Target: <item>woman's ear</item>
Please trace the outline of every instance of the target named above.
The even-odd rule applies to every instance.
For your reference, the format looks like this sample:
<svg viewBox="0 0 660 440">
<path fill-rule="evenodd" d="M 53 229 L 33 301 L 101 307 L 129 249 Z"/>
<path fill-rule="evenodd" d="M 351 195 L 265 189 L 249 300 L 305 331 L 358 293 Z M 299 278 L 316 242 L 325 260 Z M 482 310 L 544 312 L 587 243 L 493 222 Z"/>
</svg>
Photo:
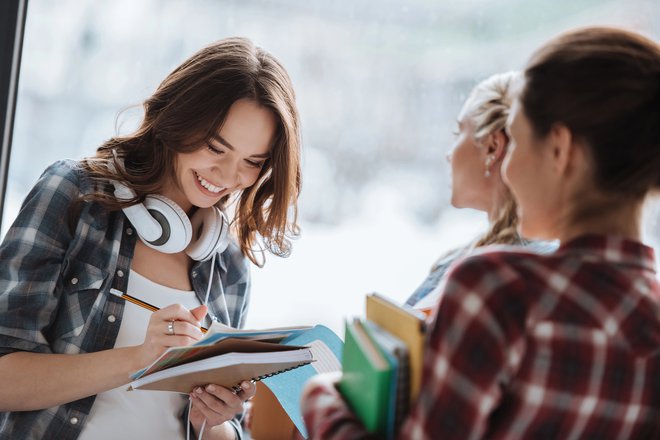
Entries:
<svg viewBox="0 0 660 440">
<path fill-rule="evenodd" d="M 575 165 L 571 162 L 575 161 L 576 146 L 570 129 L 562 124 L 554 124 L 551 128 L 548 138 L 550 144 L 552 156 L 553 167 L 559 175 L 564 175 Z"/>
<path fill-rule="evenodd" d="M 502 160 L 506 153 L 508 143 L 508 139 L 506 135 L 503 130 L 498 130 L 490 134 L 487 139 L 486 150 L 487 154 L 493 158 L 493 162 L 497 162 Z"/>
</svg>

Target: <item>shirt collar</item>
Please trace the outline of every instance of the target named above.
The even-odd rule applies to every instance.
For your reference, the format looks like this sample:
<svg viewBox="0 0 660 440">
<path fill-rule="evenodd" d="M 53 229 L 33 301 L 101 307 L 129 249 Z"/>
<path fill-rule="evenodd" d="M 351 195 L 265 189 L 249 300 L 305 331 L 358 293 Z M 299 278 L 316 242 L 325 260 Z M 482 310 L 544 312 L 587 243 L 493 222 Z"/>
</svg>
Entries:
<svg viewBox="0 0 660 440">
<path fill-rule="evenodd" d="M 608 235 L 587 234 L 578 237 L 561 244 L 557 252 L 574 253 L 579 253 L 582 258 L 594 261 L 605 261 L 617 264 L 624 264 L 628 266 L 635 266 L 656 273 L 655 256 L 654 249 L 637 241 L 620 236 Z"/>
</svg>

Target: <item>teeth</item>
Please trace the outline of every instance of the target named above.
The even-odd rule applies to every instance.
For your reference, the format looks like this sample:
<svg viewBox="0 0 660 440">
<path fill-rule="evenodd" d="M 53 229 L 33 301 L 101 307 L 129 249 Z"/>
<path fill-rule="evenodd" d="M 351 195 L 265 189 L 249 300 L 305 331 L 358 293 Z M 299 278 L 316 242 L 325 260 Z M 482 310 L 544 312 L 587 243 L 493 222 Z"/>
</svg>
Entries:
<svg viewBox="0 0 660 440">
<path fill-rule="evenodd" d="M 224 190 L 226 188 L 222 187 L 218 187 L 212 184 L 197 174 L 198 181 L 200 182 L 203 187 L 210 191 L 214 193 L 218 193 Z"/>
</svg>

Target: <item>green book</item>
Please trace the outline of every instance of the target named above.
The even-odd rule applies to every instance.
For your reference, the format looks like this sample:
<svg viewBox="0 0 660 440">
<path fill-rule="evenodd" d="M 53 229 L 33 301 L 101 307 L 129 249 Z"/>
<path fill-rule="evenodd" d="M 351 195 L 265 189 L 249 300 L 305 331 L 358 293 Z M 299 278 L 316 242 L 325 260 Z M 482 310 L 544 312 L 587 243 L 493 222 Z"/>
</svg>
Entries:
<svg viewBox="0 0 660 440">
<path fill-rule="evenodd" d="M 408 411 L 409 401 L 410 378 L 409 373 L 409 356 L 408 349 L 404 342 L 379 326 L 371 321 L 365 320 L 362 323 L 364 329 L 372 341 L 380 350 L 390 365 L 392 370 L 389 400 L 388 405 L 387 430 L 386 439 L 393 439 L 400 428 Z"/>
<path fill-rule="evenodd" d="M 342 357 L 342 376 L 339 383 L 339 389 L 351 408 L 362 422 L 367 431 L 385 437 L 388 431 L 388 420 L 391 384 L 392 384 L 392 368 L 381 352 L 366 333 L 359 319 L 355 319 L 352 323 L 346 322 L 344 350 Z"/>
</svg>

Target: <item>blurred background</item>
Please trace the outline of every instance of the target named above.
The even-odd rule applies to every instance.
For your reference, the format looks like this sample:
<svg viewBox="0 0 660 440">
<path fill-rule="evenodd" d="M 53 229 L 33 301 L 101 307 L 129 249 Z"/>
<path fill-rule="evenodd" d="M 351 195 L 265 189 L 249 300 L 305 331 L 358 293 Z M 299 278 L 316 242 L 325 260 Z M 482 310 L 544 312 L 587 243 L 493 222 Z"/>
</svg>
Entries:
<svg viewBox="0 0 660 440">
<path fill-rule="evenodd" d="M 131 131 L 141 117 L 141 103 L 173 68 L 206 44 L 227 36 L 246 36 L 278 57 L 288 69 L 296 89 L 303 134 L 303 190 L 298 207 L 302 236 L 294 242 L 292 255 L 285 259 L 267 255 L 264 269 L 253 267 L 253 299 L 247 323 L 248 328 L 322 323 L 343 335 L 343 319 L 363 314 L 364 295 L 374 290 L 401 302 L 422 282 L 434 260 L 447 249 L 467 243 L 487 226 L 485 215 L 469 210 L 457 210 L 449 207 L 449 170 L 445 157 L 451 146 L 458 111 L 473 85 L 493 73 L 522 68 L 533 49 L 558 33 L 577 26 L 597 24 L 622 26 L 660 39 L 660 3 L 655 0 L 566 0 L 544 1 L 514 0 L 365 0 L 343 1 L 313 0 L 154 0 L 101 2 L 89 0 L 29 0 L 2 234 L 11 224 L 25 195 L 46 166 L 57 159 L 92 156 L 97 146 L 112 135 Z M 646 210 L 646 241 L 660 250 L 660 209 L 657 203 Z"/>
</svg>

